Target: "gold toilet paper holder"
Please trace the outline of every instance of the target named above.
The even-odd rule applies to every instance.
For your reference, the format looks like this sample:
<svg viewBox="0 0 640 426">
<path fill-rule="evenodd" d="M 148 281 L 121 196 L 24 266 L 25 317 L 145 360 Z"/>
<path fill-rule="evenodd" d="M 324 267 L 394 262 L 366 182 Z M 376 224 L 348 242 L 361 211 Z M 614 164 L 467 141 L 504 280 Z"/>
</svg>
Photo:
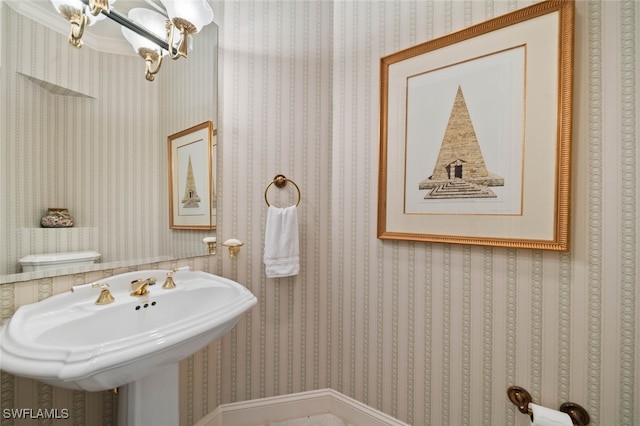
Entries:
<svg viewBox="0 0 640 426">
<path fill-rule="evenodd" d="M 532 403 L 532 398 L 529 392 L 525 389 L 519 386 L 510 386 L 507 391 L 507 396 L 512 403 L 517 406 L 519 411 L 532 417 L 532 413 L 529 404 Z M 566 402 L 560 405 L 559 410 L 569 415 L 574 426 L 587 426 L 590 422 L 590 418 L 587 411 L 581 406 L 572 402 Z"/>
</svg>

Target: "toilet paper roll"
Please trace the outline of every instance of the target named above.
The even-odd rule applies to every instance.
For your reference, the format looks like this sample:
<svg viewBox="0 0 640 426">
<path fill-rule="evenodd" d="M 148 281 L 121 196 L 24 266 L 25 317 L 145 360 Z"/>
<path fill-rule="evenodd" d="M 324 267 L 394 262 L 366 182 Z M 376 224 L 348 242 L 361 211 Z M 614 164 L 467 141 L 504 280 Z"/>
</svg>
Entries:
<svg viewBox="0 0 640 426">
<path fill-rule="evenodd" d="M 531 426 L 574 426 L 571 417 L 566 413 L 531 403 L 529 405 L 532 415 Z"/>
</svg>

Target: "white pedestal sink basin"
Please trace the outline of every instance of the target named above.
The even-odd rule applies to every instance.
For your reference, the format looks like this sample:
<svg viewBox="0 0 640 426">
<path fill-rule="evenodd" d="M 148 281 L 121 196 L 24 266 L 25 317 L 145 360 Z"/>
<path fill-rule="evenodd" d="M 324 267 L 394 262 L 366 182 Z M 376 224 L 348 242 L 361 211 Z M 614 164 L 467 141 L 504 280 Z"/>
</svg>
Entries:
<svg viewBox="0 0 640 426">
<path fill-rule="evenodd" d="M 176 272 L 173 278 L 177 287 L 170 289 L 161 288 L 169 270 L 146 270 L 122 274 L 101 280 L 100 284 L 107 284 L 115 300 L 111 304 L 96 305 L 100 289 L 88 284 L 73 287 L 73 291 L 53 296 L 37 303 L 21 306 L 10 320 L 0 328 L 0 369 L 18 376 L 36 379 L 55 386 L 71 389 L 97 391 L 112 389 L 136 381 L 177 362 L 211 343 L 231 330 L 243 314 L 256 304 L 257 300 L 245 287 L 233 281 L 204 272 L 183 270 Z M 156 276 L 157 284 L 148 287 L 148 295 L 132 296 L 131 282 Z"/>
</svg>

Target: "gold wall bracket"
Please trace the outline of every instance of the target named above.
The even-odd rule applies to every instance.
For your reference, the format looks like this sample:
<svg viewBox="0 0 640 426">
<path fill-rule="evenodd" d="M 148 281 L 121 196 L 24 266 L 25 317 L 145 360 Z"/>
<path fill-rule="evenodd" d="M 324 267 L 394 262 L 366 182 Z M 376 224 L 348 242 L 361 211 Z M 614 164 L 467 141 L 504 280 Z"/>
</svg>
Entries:
<svg viewBox="0 0 640 426">
<path fill-rule="evenodd" d="M 215 255 L 216 253 L 216 245 L 217 241 L 216 237 L 206 237 L 202 239 L 203 244 L 207 245 L 207 250 L 209 255 Z"/>
<path fill-rule="evenodd" d="M 229 254 L 232 259 L 236 257 L 240 250 L 240 247 L 244 245 L 244 243 L 237 239 L 233 238 L 225 241 L 222 245 L 228 247 L 229 249 Z"/>
</svg>

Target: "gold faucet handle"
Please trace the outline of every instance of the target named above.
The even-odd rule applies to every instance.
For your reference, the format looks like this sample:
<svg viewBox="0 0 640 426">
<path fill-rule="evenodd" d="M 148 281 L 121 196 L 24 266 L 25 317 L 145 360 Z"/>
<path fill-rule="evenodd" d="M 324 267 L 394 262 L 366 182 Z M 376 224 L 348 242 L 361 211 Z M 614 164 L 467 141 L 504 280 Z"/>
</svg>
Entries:
<svg viewBox="0 0 640 426">
<path fill-rule="evenodd" d="M 96 282 L 92 284 L 92 288 L 100 288 L 101 290 L 100 294 L 97 299 L 95 303 L 98 305 L 103 305 L 111 303 L 115 300 L 109 289 L 109 284 L 105 283 L 100 283 Z"/>
<path fill-rule="evenodd" d="M 173 276 L 179 269 L 176 268 L 167 273 L 167 276 L 165 282 L 162 287 L 164 289 L 172 289 L 176 287 L 175 281 L 173 280 Z"/>
</svg>

